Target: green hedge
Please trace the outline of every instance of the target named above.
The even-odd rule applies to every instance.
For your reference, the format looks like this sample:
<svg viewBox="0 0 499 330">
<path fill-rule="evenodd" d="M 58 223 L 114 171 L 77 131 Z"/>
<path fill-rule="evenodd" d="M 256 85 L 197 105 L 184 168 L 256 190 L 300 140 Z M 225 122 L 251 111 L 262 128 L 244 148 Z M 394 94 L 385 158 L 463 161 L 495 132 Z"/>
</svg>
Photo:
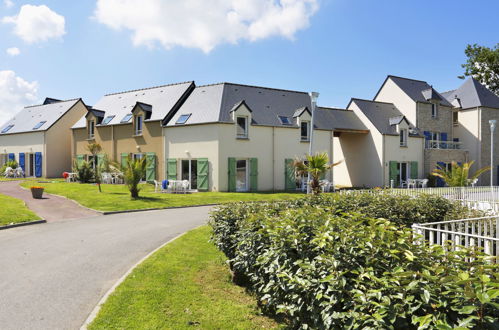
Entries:
<svg viewBox="0 0 499 330">
<path fill-rule="evenodd" d="M 214 231 L 214 242 L 231 260 L 231 266 L 235 274 L 246 276 L 264 311 L 286 317 L 292 327 L 325 329 L 338 328 L 434 328 L 449 329 L 453 327 L 493 328 L 498 326 L 499 278 L 497 266 L 484 263 L 480 252 L 463 250 L 455 253 L 446 253 L 439 245 L 431 248 L 413 244 L 411 229 L 384 219 L 376 219 L 354 211 L 381 212 L 363 204 L 366 199 L 354 197 L 324 197 L 306 198 L 294 201 L 270 203 L 238 203 L 220 207 L 212 214 L 211 225 Z M 411 222 L 401 218 L 402 211 L 412 202 L 401 199 L 401 205 L 395 203 L 383 213 L 398 222 L 405 224 Z M 390 197 L 375 197 L 374 203 L 393 203 Z M 476 258 L 471 264 L 463 259 L 471 254 Z M 444 217 L 453 210 L 448 210 L 439 214 Z M 440 209 L 442 202 L 437 201 L 435 208 Z M 428 215 L 421 212 L 418 221 Z M 357 206 L 351 204 L 357 200 Z"/>
</svg>

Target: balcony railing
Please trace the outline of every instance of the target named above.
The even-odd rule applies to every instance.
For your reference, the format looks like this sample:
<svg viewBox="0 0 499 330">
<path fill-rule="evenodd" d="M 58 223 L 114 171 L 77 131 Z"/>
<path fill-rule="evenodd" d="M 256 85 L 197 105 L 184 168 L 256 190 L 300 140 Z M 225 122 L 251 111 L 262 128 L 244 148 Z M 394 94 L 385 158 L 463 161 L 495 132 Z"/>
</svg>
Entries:
<svg viewBox="0 0 499 330">
<path fill-rule="evenodd" d="M 431 140 L 426 140 L 426 149 L 445 149 L 458 150 L 462 149 L 462 143 L 460 142 L 447 141 Z"/>
</svg>

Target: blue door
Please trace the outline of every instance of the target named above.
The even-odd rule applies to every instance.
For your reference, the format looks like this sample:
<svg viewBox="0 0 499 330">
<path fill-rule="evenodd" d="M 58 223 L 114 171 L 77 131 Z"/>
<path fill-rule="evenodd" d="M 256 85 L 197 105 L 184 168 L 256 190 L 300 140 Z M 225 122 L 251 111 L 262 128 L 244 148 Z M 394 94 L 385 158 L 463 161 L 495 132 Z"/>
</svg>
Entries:
<svg viewBox="0 0 499 330">
<path fill-rule="evenodd" d="M 40 152 L 36 152 L 35 155 L 35 177 L 41 177 L 42 175 L 42 153 Z"/>
<path fill-rule="evenodd" d="M 25 171 L 25 154 L 23 153 L 19 153 L 19 165 L 22 169 L 24 173 Z"/>
<path fill-rule="evenodd" d="M 443 179 L 439 177 L 436 177 L 436 187 L 444 187 L 445 183 Z M 443 162 L 437 162 L 438 166 L 443 169 L 445 170 L 446 168 L 446 164 Z"/>
<path fill-rule="evenodd" d="M 9 161 L 15 161 L 15 154 L 13 153 L 9 153 L 8 157 L 9 159 Z"/>
</svg>

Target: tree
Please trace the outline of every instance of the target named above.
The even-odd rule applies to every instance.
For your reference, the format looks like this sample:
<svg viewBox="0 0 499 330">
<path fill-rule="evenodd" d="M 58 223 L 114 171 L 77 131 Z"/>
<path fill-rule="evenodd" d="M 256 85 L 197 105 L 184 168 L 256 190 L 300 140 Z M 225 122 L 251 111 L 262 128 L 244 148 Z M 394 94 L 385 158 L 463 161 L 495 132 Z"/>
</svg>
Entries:
<svg viewBox="0 0 499 330">
<path fill-rule="evenodd" d="M 303 159 L 296 158 L 293 162 L 293 166 L 295 169 L 296 174 L 306 177 L 310 172 L 311 180 L 310 184 L 312 192 L 316 195 L 321 192 L 320 182 L 320 178 L 331 168 L 341 163 L 342 161 L 335 163 L 330 164 L 328 155 L 325 151 L 324 153 L 318 153 L 314 155 L 308 155 Z"/>
<path fill-rule="evenodd" d="M 94 178 L 99 190 L 99 192 L 102 192 L 101 187 L 101 172 L 99 168 L 102 164 L 98 164 L 97 159 L 97 154 L 99 154 L 102 150 L 102 148 L 100 144 L 96 143 L 89 143 L 86 148 L 92 154 L 93 158 L 94 170 Z"/>
<path fill-rule="evenodd" d="M 450 170 L 439 165 L 437 165 L 437 169 L 435 169 L 431 175 L 442 178 L 448 186 L 453 187 L 469 186 L 471 183 L 481 175 L 491 169 L 491 167 L 487 166 L 478 170 L 470 177 L 469 176 L 470 169 L 474 162 L 475 161 L 471 161 L 460 165 L 455 162 L 451 162 L 451 168 Z"/>
<path fill-rule="evenodd" d="M 144 177 L 146 169 L 146 163 L 145 158 L 138 159 L 134 160 L 129 156 L 126 163 L 125 167 L 123 168 L 125 184 L 126 184 L 131 194 L 131 197 L 134 199 L 138 198 L 140 189 L 138 186 L 142 178 Z"/>
<path fill-rule="evenodd" d="M 476 45 L 478 44 L 471 45 L 467 45 L 465 52 L 467 59 L 467 63 L 461 65 L 466 70 L 463 76 L 459 76 L 459 78 L 464 80 L 465 76 L 471 76 L 476 79 L 497 95 L 499 95 L 499 43 L 492 48 Z"/>
</svg>

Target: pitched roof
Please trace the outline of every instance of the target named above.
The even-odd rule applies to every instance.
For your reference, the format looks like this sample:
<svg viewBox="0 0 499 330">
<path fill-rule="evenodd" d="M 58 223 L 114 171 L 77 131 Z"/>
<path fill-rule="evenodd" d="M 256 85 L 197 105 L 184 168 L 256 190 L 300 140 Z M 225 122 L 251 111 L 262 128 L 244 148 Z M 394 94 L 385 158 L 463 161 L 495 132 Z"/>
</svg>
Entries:
<svg viewBox="0 0 499 330">
<path fill-rule="evenodd" d="M 163 120 L 175 106 L 194 86 L 193 82 L 180 83 L 161 86 L 118 93 L 108 94 L 101 98 L 92 108 L 105 112 L 104 117 L 114 116 L 107 125 L 120 124 L 121 120 L 128 114 L 130 114 L 134 107 L 138 104 L 144 111 L 151 109 L 151 115 L 148 120 L 152 121 L 157 120 Z M 83 116 L 72 128 L 82 128 L 86 126 L 86 121 Z"/>
<path fill-rule="evenodd" d="M 452 105 L 439 93 L 430 86 L 426 81 L 417 80 L 389 75 L 385 81 L 380 89 L 381 90 L 388 79 L 392 80 L 395 84 L 405 92 L 410 98 L 416 102 L 427 102 L 430 100 L 439 100 L 441 105 L 452 107 Z"/>
<path fill-rule="evenodd" d="M 368 129 L 361 121 L 357 116 L 354 111 L 345 109 L 332 108 L 322 107 L 318 107 L 316 111 L 316 125 L 320 127 L 324 125 L 333 125 L 327 129 L 332 129 L 336 131 L 368 131 Z"/>
<path fill-rule="evenodd" d="M 499 109 L 499 97 L 492 92 L 474 78 L 468 78 L 458 89 L 449 91 L 442 94 L 448 101 L 463 109 L 466 109 L 476 107 L 487 107 Z"/>
<path fill-rule="evenodd" d="M 380 102 L 353 98 L 348 105 L 355 103 L 358 107 L 371 122 L 381 134 L 392 135 L 398 135 L 396 129 L 396 125 L 400 123 L 404 119 L 406 120 L 410 128 L 416 127 L 410 123 L 407 119 L 396 107 L 393 103 Z M 409 134 L 412 136 L 418 136 L 418 134 Z"/>
<path fill-rule="evenodd" d="M 75 99 L 63 101 L 56 101 L 52 98 L 51 101 L 45 104 L 32 106 L 27 106 L 15 115 L 0 128 L 0 136 L 9 134 L 31 132 L 46 131 L 77 103 L 82 99 Z M 6 127 L 12 125 L 14 125 L 5 133 L 1 133 Z M 32 129 L 43 121 L 46 122 L 37 129 Z"/>
</svg>

